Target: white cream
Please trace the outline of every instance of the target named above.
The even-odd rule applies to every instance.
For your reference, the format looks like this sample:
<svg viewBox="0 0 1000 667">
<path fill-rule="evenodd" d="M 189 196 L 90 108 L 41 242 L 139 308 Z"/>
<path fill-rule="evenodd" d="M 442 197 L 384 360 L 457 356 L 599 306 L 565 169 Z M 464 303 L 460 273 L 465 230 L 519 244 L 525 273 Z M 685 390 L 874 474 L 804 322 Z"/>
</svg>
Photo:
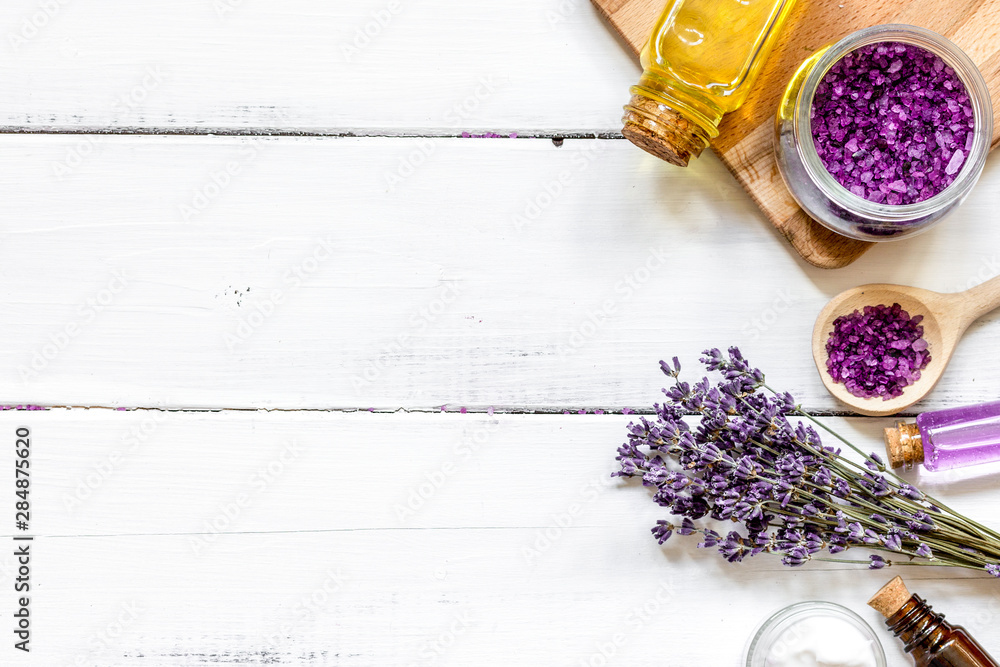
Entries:
<svg viewBox="0 0 1000 667">
<path fill-rule="evenodd" d="M 794 623 L 773 642 L 765 661 L 765 667 L 877 667 L 871 640 L 849 622 L 833 616 L 821 615 L 805 618 Z"/>
</svg>

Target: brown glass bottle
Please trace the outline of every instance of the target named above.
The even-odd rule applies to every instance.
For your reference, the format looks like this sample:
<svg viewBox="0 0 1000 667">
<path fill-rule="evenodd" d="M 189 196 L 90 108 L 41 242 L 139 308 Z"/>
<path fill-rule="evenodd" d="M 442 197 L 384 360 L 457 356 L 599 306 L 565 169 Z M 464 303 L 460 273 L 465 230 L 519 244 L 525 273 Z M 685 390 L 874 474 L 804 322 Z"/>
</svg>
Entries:
<svg viewBox="0 0 1000 667">
<path fill-rule="evenodd" d="M 886 624 L 892 632 L 904 642 L 905 648 L 914 660 L 916 667 L 1000 667 L 962 627 L 949 624 L 944 619 L 944 615 L 934 613 L 929 604 L 914 593 L 898 610 L 886 620 Z"/>
</svg>

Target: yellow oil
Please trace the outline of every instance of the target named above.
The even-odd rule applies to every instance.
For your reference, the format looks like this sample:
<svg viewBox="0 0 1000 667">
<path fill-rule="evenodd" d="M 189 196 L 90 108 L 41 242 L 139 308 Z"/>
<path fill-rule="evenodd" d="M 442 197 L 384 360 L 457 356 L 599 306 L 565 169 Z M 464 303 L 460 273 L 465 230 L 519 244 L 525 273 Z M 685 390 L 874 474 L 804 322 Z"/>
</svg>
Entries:
<svg viewBox="0 0 1000 667">
<path fill-rule="evenodd" d="M 630 121 L 629 114 L 654 135 L 666 124 L 668 135 L 691 134 L 691 145 L 705 144 L 719 134 L 717 127 L 723 115 L 736 109 L 744 102 L 796 0 L 669 0 L 641 54 L 641 61 L 644 71 L 638 85 L 632 87 L 633 101 L 626 109 L 626 130 Z M 653 118 L 662 107 L 667 108 L 669 117 Z"/>
</svg>

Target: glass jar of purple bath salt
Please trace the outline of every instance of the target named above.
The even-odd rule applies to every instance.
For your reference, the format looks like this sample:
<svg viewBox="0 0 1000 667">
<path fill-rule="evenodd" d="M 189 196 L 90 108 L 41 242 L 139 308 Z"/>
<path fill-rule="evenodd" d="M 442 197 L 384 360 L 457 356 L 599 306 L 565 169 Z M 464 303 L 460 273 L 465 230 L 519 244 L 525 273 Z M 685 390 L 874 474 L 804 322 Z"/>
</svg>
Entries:
<svg viewBox="0 0 1000 667">
<path fill-rule="evenodd" d="M 967 55 L 940 34 L 910 25 L 880 25 L 861 30 L 815 52 L 794 74 L 780 102 L 776 119 L 775 148 L 778 168 L 793 198 L 807 214 L 832 230 L 849 237 L 869 241 L 897 240 L 928 230 L 962 203 L 978 180 L 989 151 L 993 128 L 993 112 L 988 88 L 979 70 Z"/>
</svg>

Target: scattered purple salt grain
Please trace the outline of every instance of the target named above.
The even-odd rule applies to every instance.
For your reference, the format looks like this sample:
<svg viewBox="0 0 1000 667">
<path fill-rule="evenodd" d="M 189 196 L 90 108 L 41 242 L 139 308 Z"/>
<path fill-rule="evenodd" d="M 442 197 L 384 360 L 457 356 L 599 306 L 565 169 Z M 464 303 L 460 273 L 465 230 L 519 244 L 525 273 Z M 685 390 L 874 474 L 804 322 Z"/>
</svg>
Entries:
<svg viewBox="0 0 1000 667">
<path fill-rule="evenodd" d="M 904 388 L 917 381 L 931 359 L 927 352 L 928 344 L 923 338 L 922 315 L 911 317 L 897 302 L 890 307 L 885 305 L 865 306 L 863 312 L 857 311 L 834 319 L 833 328 L 826 343 L 827 370 L 834 381 L 844 384 L 846 389 L 854 396 L 889 400 L 902 394 Z"/>
<path fill-rule="evenodd" d="M 924 48 L 896 42 L 880 42 L 861 47 L 847 54 L 830 68 L 816 88 L 811 109 L 812 134 L 816 151 L 825 167 L 841 185 L 856 195 L 873 202 L 902 205 L 923 201 L 941 192 L 954 181 L 968 157 L 974 138 L 974 113 L 967 90 L 953 69 L 938 56 Z"/>
<path fill-rule="evenodd" d="M 467 131 L 463 131 L 460 136 L 463 138 L 517 138 L 518 134 L 514 132 L 507 134 L 493 133 L 495 132 L 489 131 L 484 133 L 478 134 L 471 133 Z"/>
</svg>

